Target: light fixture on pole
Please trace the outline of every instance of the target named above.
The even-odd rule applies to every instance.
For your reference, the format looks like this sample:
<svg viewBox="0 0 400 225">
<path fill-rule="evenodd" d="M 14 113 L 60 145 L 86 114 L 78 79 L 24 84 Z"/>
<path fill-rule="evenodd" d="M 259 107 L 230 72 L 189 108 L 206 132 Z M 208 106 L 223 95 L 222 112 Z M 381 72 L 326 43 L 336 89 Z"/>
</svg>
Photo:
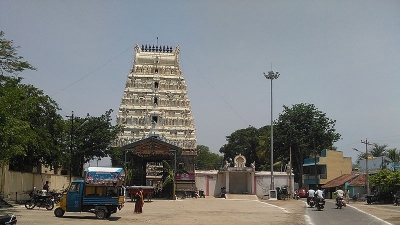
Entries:
<svg viewBox="0 0 400 225">
<path fill-rule="evenodd" d="M 274 190 L 274 184 L 273 165 L 273 94 L 272 96 L 273 91 L 272 84 L 274 79 L 276 79 L 280 76 L 279 72 L 268 71 L 268 74 L 264 73 L 264 75 L 267 79 L 271 80 L 271 135 L 271 145 L 270 149 L 271 153 L 271 157 L 270 161 L 271 167 L 271 183 L 270 190 Z"/>
</svg>

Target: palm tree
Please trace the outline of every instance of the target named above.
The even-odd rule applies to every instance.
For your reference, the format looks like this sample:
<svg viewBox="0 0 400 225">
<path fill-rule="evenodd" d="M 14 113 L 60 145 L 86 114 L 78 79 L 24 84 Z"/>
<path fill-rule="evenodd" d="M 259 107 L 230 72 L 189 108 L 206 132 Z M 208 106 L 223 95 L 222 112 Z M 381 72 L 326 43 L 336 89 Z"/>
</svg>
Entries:
<svg viewBox="0 0 400 225">
<path fill-rule="evenodd" d="M 388 150 L 386 148 L 389 146 L 387 145 L 381 145 L 374 143 L 374 147 L 373 148 L 368 154 L 368 158 L 371 158 L 372 155 L 372 158 L 377 157 L 386 156 Z M 365 159 L 367 158 L 367 153 L 360 153 L 358 156 L 358 160 Z"/>
<path fill-rule="evenodd" d="M 163 188 L 167 185 L 171 183 L 172 183 L 172 199 L 175 200 L 176 200 L 176 180 L 175 178 L 177 174 L 188 174 L 188 172 L 182 169 L 180 169 L 176 171 L 164 160 L 162 161 L 163 165 L 163 173 L 166 174 L 164 181 L 162 185 Z"/>
<path fill-rule="evenodd" d="M 391 159 L 394 162 L 399 162 L 400 160 L 400 152 L 395 148 L 391 149 L 390 149 L 386 151 L 387 157 Z"/>
</svg>

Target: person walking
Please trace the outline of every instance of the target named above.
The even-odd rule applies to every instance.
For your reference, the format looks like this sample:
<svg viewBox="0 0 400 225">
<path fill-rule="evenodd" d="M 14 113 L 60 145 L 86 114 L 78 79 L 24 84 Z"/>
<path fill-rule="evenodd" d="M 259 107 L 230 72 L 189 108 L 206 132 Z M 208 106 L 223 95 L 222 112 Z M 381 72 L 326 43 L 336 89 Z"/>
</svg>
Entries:
<svg viewBox="0 0 400 225">
<path fill-rule="evenodd" d="M 350 192 L 348 188 L 345 193 L 345 197 L 347 204 L 349 204 L 350 196 Z"/>
<path fill-rule="evenodd" d="M 138 192 L 135 195 L 135 204 L 134 213 L 142 213 L 143 210 L 142 210 L 144 203 L 143 193 L 142 188 L 139 188 Z"/>
</svg>

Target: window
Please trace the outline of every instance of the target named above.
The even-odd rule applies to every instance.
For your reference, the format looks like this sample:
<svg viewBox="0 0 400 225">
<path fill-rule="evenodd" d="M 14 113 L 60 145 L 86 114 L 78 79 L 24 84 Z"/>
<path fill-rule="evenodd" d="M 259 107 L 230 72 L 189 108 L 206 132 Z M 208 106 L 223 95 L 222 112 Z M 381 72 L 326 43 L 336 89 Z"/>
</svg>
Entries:
<svg viewBox="0 0 400 225">
<path fill-rule="evenodd" d="M 154 88 L 158 88 L 159 85 L 158 82 L 155 82 L 154 84 Z"/>
<path fill-rule="evenodd" d="M 152 116 L 152 122 L 153 120 L 156 124 L 158 121 L 158 116 Z"/>
<path fill-rule="evenodd" d="M 72 183 L 69 190 L 69 193 L 79 193 L 80 189 L 80 183 Z"/>
</svg>

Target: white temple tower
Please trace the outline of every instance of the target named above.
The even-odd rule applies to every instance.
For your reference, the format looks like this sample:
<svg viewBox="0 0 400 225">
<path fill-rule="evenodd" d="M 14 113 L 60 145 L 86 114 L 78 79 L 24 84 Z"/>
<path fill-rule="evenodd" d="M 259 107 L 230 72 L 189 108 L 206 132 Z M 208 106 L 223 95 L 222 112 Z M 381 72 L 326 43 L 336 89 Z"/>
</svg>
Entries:
<svg viewBox="0 0 400 225">
<path fill-rule="evenodd" d="M 117 142 L 117 146 L 123 146 L 141 140 L 150 136 L 156 136 L 162 140 L 179 147 L 190 152 L 196 150 L 197 142 L 194 121 L 188 95 L 187 87 L 179 62 L 179 46 L 174 48 L 166 46 L 141 46 L 135 45 L 135 55 L 132 69 L 127 79 L 125 88 L 117 117 L 117 124 L 123 125 L 123 131 L 119 136 Z"/>
</svg>

